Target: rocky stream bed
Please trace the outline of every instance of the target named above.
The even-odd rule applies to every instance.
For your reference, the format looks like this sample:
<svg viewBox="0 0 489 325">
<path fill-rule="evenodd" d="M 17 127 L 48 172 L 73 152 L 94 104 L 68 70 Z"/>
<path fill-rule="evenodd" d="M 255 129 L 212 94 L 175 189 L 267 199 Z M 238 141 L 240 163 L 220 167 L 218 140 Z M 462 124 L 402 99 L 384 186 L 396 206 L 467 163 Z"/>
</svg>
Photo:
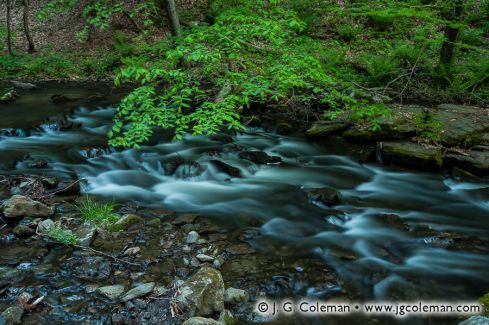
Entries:
<svg viewBox="0 0 489 325">
<path fill-rule="evenodd" d="M 489 109 L 446 105 L 431 107 L 408 105 L 395 108 L 398 113 L 377 132 L 345 121 L 309 122 L 303 117 L 277 113 L 250 118 L 250 129 L 238 134 L 220 134 L 210 138 L 190 137 L 178 142 L 170 142 L 171 134 L 161 133 L 140 150 L 116 150 L 106 146 L 106 134 L 120 93 L 104 86 L 45 84 L 36 89 L 16 88 L 19 96 L 0 106 L 0 324 L 256 324 L 342 324 L 455 324 L 464 318 L 412 317 L 397 320 L 386 317 L 357 315 L 324 318 L 263 316 L 253 312 L 258 299 L 313 298 L 328 301 L 410 301 L 422 299 L 465 300 L 473 301 L 489 291 L 489 228 L 488 224 L 489 180 Z M 83 222 L 76 206 L 88 195 L 100 201 L 115 201 L 120 218 L 114 233 Z M 440 145 L 433 145 L 417 138 L 416 116 L 427 110 L 440 127 Z M 76 246 L 61 245 L 48 235 L 58 220 L 81 239 Z"/>
</svg>

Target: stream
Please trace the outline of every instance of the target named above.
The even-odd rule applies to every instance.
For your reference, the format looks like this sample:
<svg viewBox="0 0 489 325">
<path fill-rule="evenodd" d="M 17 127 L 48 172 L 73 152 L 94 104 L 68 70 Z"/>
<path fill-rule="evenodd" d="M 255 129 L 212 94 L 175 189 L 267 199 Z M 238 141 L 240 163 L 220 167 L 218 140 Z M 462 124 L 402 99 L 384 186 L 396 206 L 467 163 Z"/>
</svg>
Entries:
<svg viewBox="0 0 489 325">
<path fill-rule="evenodd" d="M 346 143 L 317 144 L 299 135 L 284 136 L 262 128 L 249 128 L 234 135 L 221 134 L 211 137 L 187 137 L 181 141 L 171 142 L 171 135 L 161 132 L 156 139 L 138 149 L 117 150 L 106 146 L 106 138 L 115 110 L 110 104 L 115 94 L 106 95 L 106 100 L 98 99 L 90 103 L 78 100 L 56 105 L 49 102 L 49 96 L 58 91 L 72 97 L 85 98 L 101 89 L 97 87 L 74 87 L 66 85 L 46 87 L 26 94 L 14 104 L 0 106 L 0 175 L 27 174 L 41 174 L 70 179 L 74 177 L 82 179 L 82 192 L 104 200 L 113 200 L 150 210 L 167 210 L 204 216 L 230 232 L 239 232 L 252 227 L 259 231 L 250 241 L 251 246 L 262 255 L 286 256 L 286 262 L 307 256 L 320 261 L 336 273 L 344 290 L 351 292 L 348 296 L 361 300 L 444 300 L 473 301 L 489 291 L 489 182 L 450 178 L 444 173 L 421 172 L 385 166 L 375 162 L 359 162 Z M 306 189 L 330 187 L 341 192 L 342 201 L 332 207 L 311 199 L 306 193 Z M 241 157 L 240 152 L 258 150 L 280 158 L 282 163 L 257 164 Z M 292 292 L 300 296 L 325 298 L 331 296 L 331 290 L 307 284 Z M 216 160 L 239 169 L 239 177 L 232 177 L 216 164 Z M 56 119 L 49 121 L 44 118 L 66 114 L 70 127 L 62 128 Z M 46 161 L 47 167 L 32 168 L 35 161 Z M 2 199 L 8 198 L 10 193 L 0 193 Z M 27 278 L 20 286 L 30 286 Z M 17 267 L 26 261 L 19 259 Z"/>
</svg>

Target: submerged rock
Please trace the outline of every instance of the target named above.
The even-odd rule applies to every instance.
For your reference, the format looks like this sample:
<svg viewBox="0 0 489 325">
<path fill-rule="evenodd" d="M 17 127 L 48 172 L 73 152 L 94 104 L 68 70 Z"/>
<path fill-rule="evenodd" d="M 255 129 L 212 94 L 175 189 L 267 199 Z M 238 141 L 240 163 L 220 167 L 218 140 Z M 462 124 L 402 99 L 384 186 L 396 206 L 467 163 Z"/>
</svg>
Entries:
<svg viewBox="0 0 489 325">
<path fill-rule="evenodd" d="M 24 90 L 30 90 L 37 89 L 38 87 L 38 86 L 32 83 L 23 82 L 12 80 L 10 81 L 15 87 L 20 88 Z"/>
<path fill-rule="evenodd" d="M 54 207 L 48 206 L 42 203 L 21 195 L 15 195 L 8 199 L 2 204 L 1 209 L 6 218 L 27 217 L 49 217 L 54 215 L 55 211 Z"/>
<path fill-rule="evenodd" d="M 224 309 L 224 285 L 221 273 L 218 271 L 210 267 L 202 267 L 198 272 L 184 282 L 180 288 L 180 293 L 176 298 L 179 303 L 186 308 L 190 316 L 208 316 L 213 314 L 222 312 Z"/>
<path fill-rule="evenodd" d="M 155 282 L 150 282 L 152 283 L 148 283 L 142 284 L 130 290 L 123 296 L 122 296 L 121 300 L 125 302 L 137 298 L 145 296 L 150 293 L 152 292 L 155 287 Z"/>
<path fill-rule="evenodd" d="M 345 122 L 339 121 L 321 121 L 313 124 L 313 126 L 306 131 L 306 136 L 311 139 L 319 139 L 328 137 L 328 136 L 340 133 L 352 126 L 352 123 Z"/>
<path fill-rule="evenodd" d="M 96 290 L 96 292 L 108 298 L 113 300 L 117 299 L 122 296 L 125 290 L 125 286 L 123 285 L 110 285 L 112 286 L 107 286 L 101 287 Z"/>
<path fill-rule="evenodd" d="M 281 163 L 282 159 L 280 157 L 276 156 L 270 156 L 266 153 L 262 151 L 244 151 L 239 154 L 239 157 L 242 159 L 248 160 L 257 164 L 276 164 Z"/>
<path fill-rule="evenodd" d="M 341 193 L 337 190 L 333 188 L 327 187 L 322 188 L 313 188 L 304 190 L 308 196 L 309 200 L 314 201 L 330 206 L 336 205 L 340 203 L 342 198 Z"/>
<path fill-rule="evenodd" d="M 443 162 L 442 152 L 441 148 L 435 147 L 429 147 L 409 142 L 383 142 L 379 144 L 384 160 L 391 163 L 411 167 L 438 168 L 442 166 Z"/>
</svg>

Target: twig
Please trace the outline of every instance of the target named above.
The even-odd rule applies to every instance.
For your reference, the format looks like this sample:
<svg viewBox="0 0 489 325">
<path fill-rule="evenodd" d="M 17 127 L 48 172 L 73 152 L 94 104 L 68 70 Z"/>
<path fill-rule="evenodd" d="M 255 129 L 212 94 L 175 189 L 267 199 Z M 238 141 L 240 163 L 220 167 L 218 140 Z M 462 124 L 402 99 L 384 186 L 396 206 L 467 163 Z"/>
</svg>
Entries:
<svg viewBox="0 0 489 325">
<path fill-rule="evenodd" d="M 71 183 L 65 187 L 54 192 L 52 192 L 40 197 L 42 198 L 54 195 L 55 194 L 63 191 L 71 187 L 82 180 L 84 180 L 84 178 L 81 178 Z"/>
</svg>

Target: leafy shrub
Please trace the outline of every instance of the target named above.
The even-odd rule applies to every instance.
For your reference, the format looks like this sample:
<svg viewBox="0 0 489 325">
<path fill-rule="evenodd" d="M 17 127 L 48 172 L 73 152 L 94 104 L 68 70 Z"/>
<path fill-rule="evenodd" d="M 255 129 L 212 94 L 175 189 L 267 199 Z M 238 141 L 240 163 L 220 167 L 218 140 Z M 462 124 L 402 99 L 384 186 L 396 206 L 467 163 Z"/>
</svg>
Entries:
<svg viewBox="0 0 489 325">
<path fill-rule="evenodd" d="M 439 143 L 441 139 L 442 123 L 436 120 L 435 121 L 433 114 L 428 111 L 424 111 L 416 116 L 415 119 L 416 131 L 417 135 L 421 138 L 435 143 Z"/>
<path fill-rule="evenodd" d="M 347 24 L 339 24 L 336 28 L 336 32 L 340 37 L 342 39 L 346 41 L 356 40 L 358 36 L 361 32 L 359 28 L 355 25 Z"/>
</svg>

